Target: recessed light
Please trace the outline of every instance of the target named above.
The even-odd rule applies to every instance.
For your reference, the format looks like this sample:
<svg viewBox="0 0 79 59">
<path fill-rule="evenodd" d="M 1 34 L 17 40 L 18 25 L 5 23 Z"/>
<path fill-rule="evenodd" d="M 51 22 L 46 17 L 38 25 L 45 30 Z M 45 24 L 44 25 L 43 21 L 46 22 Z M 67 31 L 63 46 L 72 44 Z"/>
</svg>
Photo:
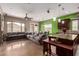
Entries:
<svg viewBox="0 0 79 59">
<path fill-rule="evenodd" d="M 48 8 L 47 13 L 50 13 L 50 10 Z"/>
<path fill-rule="evenodd" d="M 79 10 L 79 7 L 77 7 L 78 8 Z"/>
<path fill-rule="evenodd" d="M 62 7 L 62 11 L 63 10 L 66 8 Z"/>
<path fill-rule="evenodd" d="M 62 4 L 58 4 L 59 8 L 61 5 Z"/>
</svg>

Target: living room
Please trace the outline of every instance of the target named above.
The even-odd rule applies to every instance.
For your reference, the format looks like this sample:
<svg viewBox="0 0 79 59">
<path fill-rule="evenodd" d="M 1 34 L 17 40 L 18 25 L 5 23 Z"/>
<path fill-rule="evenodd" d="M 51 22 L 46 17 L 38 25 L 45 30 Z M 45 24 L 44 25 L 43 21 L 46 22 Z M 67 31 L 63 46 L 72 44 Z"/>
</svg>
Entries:
<svg viewBox="0 0 79 59">
<path fill-rule="evenodd" d="M 74 56 L 79 55 L 78 45 L 79 41 L 78 39 L 79 37 L 79 30 L 78 32 L 79 28 L 79 3 L 73 3 L 75 4 L 71 3 L 0 3 L 0 55 L 3 56 L 55 56 L 53 55 L 60 56 Z M 64 51 L 63 52 L 63 53 L 60 52 Z"/>
</svg>

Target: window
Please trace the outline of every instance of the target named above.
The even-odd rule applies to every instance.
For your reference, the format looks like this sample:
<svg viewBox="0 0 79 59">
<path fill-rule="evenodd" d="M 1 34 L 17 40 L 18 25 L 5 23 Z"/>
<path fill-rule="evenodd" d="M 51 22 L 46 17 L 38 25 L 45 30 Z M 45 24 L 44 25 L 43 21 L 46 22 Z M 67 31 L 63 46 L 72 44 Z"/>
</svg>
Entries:
<svg viewBox="0 0 79 59">
<path fill-rule="evenodd" d="M 12 27 L 11 29 L 12 22 L 7 22 L 7 32 L 12 32 Z"/>
<path fill-rule="evenodd" d="M 4 31 L 4 21 L 2 21 L 1 24 L 1 31 Z"/>
<path fill-rule="evenodd" d="M 44 31 L 51 33 L 52 33 L 52 24 L 45 24 L 44 27 Z"/>
<path fill-rule="evenodd" d="M 34 32 L 38 32 L 38 25 L 36 23 L 34 27 Z"/>
<path fill-rule="evenodd" d="M 77 31 L 78 31 L 78 20 L 73 20 L 72 23 L 72 30 Z"/>
<path fill-rule="evenodd" d="M 36 23 L 31 23 L 30 26 L 30 32 L 38 32 L 38 24 Z"/>
<path fill-rule="evenodd" d="M 22 32 L 26 31 L 25 30 L 25 24 L 22 23 Z"/>
<path fill-rule="evenodd" d="M 30 25 L 30 32 L 34 32 L 34 24 L 32 22 Z"/>
<path fill-rule="evenodd" d="M 14 22 L 7 22 L 7 32 L 24 32 L 25 30 L 25 24 L 24 23 Z"/>
<path fill-rule="evenodd" d="M 21 32 L 21 23 L 15 22 L 13 22 L 13 32 Z"/>
</svg>

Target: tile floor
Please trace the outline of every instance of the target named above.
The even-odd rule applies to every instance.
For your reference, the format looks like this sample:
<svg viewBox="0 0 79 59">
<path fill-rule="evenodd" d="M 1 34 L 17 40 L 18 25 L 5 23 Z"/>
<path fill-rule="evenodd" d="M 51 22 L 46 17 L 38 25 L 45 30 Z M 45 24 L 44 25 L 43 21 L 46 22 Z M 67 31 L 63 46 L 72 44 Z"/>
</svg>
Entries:
<svg viewBox="0 0 79 59">
<path fill-rule="evenodd" d="M 29 40 L 20 40 L 20 41 L 6 42 L 2 45 L 0 47 L 0 56 L 42 56 L 43 54 L 43 49 L 42 45 L 37 44 Z M 79 45 L 77 51 L 76 56 L 79 56 Z M 53 50 L 54 53 L 56 48 L 52 46 Z"/>
<path fill-rule="evenodd" d="M 42 46 L 38 44 L 36 44 L 33 42 L 29 40 L 19 40 L 21 41 L 8 42 L 3 44 L 0 48 L 0 55 L 3 56 L 42 56 L 43 55 L 42 52 Z"/>
</svg>

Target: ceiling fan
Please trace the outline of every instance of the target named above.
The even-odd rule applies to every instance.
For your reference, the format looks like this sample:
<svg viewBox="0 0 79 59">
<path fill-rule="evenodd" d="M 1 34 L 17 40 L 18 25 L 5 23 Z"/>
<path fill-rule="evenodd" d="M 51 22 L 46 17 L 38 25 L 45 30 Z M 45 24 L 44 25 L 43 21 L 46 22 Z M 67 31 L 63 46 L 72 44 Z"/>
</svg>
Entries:
<svg viewBox="0 0 79 59">
<path fill-rule="evenodd" d="M 27 16 L 27 12 L 25 17 L 23 17 L 27 20 L 29 20 L 34 19 Z"/>
</svg>

